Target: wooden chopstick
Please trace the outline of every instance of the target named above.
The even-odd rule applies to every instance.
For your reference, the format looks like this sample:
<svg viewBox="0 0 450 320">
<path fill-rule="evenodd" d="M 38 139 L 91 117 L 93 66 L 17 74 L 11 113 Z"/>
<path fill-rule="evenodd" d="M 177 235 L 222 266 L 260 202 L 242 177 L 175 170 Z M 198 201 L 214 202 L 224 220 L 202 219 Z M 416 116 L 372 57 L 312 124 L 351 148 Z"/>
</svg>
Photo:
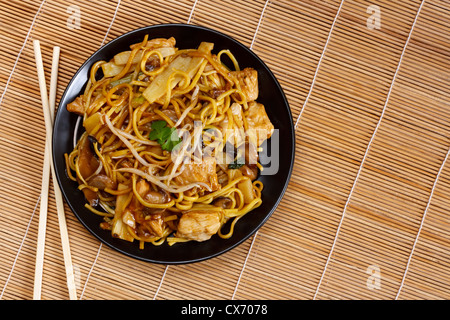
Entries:
<svg viewBox="0 0 450 320">
<path fill-rule="evenodd" d="M 67 281 L 70 300 L 77 300 L 76 289 L 70 250 L 68 234 L 61 191 L 57 182 L 52 157 L 52 151 L 51 147 L 53 120 L 55 103 L 56 89 L 57 72 L 60 48 L 56 46 L 53 51 L 53 56 L 50 95 L 50 100 L 47 93 L 45 77 L 39 40 L 34 40 L 33 43 L 41 97 L 46 130 L 46 146 L 45 150 L 43 174 L 49 175 L 48 168 L 49 166 L 52 176 L 59 224 Z M 36 261 L 34 299 L 40 299 L 42 286 L 42 271 L 45 242 L 46 222 L 47 212 L 45 212 L 39 222 L 38 241 Z M 44 207 L 40 211 L 48 211 L 48 186 L 43 185 L 41 193 L 41 208 L 42 206 L 42 196 L 45 200 Z M 46 184 L 46 179 L 44 176 L 43 180 Z"/>
<path fill-rule="evenodd" d="M 45 148 L 42 177 L 41 191 L 40 198 L 40 205 L 39 222 L 38 229 L 37 248 L 36 253 L 35 272 L 34 287 L 33 300 L 41 300 L 42 275 L 45 243 L 46 229 L 47 220 L 48 204 L 48 197 L 50 177 L 50 162 L 51 160 L 49 156 L 48 144 L 46 142 Z"/>
<path fill-rule="evenodd" d="M 48 207 L 48 197 L 50 178 L 50 152 L 47 141 L 50 137 L 46 136 L 45 150 L 44 157 L 41 188 L 40 201 L 40 207 L 38 231 L 37 246 L 36 255 L 33 299 L 37 300 L 41 300 L 42 277 L 44 254 L 46 230 Z M 41 91 L 41 98 L 43 107 L 49 110 L 48 99 L 42 99 L 42 97 L 47 97 L 47 90 L 46 85 L 40 87 Z M 36 61 L 37 65 L 43 61 Z"/>
</svg>

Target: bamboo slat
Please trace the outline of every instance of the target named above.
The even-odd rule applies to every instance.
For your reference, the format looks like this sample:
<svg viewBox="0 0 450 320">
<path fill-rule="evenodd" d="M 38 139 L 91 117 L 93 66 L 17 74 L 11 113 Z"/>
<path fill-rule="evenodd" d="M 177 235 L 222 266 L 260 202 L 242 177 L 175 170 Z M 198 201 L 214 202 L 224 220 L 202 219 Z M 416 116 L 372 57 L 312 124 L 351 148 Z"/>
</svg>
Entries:
<svg viewBox="0 0 450 320">
<path fill-rule="evenodd" d="M 450 63 L 450 4 L 442 0 L 380 0 L 375 2 L 363 0 L 303 0 L 213 1 L 209 0 L 157 1 L 76 1 L 80 14 L 80 27 L 74 29 L 70 17 L 74 3 L 66 0 L 1 2 L 0 37 L 0 244 L 0 299 L 32 299 L 39 215 L 39 200 L 45 139 L 45 128 L 34 61 L 32 39 L 40 40 L 45 71 L 50 71 L 53 46 L 60 46 L 57 103 L 75 71 L 93 52 L 112 39 L 135 28 L 162 23 L 188 23 L 209 27 L 230 35 L 249 47 L 265 61 L 280 82 L 287 96 L 296 128 L 296 156 L 293 174 L 286 194 L 275 213 L 255 235 L 238 247 L 218 257 L 199 263 L 166 267 L 131 259 L 101 244 L 78 221 L 66 204 L 65 208 L 78 298 L 86 299 L 450 299 L 450 164 L 444 162 L 450 148 Z M 42 284 L 42 299 L 69 299 L 55 200 L 49 197 L 47 231 Z M 374 4 L 380 9 L 380 29 L 367 27 Z M 53 195 L 53 183 L 48 194 Z"/>
</svg>

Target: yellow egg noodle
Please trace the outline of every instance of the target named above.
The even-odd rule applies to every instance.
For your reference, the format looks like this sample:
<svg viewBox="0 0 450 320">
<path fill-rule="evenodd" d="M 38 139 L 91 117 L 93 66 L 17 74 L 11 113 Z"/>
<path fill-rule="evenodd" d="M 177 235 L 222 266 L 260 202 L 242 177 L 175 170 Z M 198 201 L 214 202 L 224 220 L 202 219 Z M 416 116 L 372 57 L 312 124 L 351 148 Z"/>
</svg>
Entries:
<svg viewBox="0 0 450 320">
<path fill-rule="evenodd" d="M 84 93 L 67 105 L 67 110 L 81 116 L 85 131 L 70 154 L 65 154 L 67 177 L 76 182 L 86 199 L 85 208 L 104 218 L 99 227 L 111 231 L 112 236 L 129 241 L 138 240 L 142 249 L 147 241 L 158 246 L 166 241 L 170 245 L 179 242 L 208 240 L 215 234 L 224 239 L 232 237 L 236 223 L 245 215 L 261 205 L 263 185 L 257 178 L 262 167 L 257 160 L 261 144 L 272 135 L 274 128 L 267 115 L 264 106 L 256 101 L 258 96 L 258 72 L 250 67 L 241 70 L 237 60 L 229 50 L 222 50 L 216 54 L 212 53 L 214 43 L 201 42 L 197 49 L 178 49 L 174 37 L 150 39 L 146 35 L 142 42 L 130 45 L 130 50 L 118 53 L 109 61 L 99 61 L 92 65 Z M 227 56 L 235 69 L 230 71 L 221 60 Z M 222 227 L 231 219 L 227 228 Z"/>
</svg>

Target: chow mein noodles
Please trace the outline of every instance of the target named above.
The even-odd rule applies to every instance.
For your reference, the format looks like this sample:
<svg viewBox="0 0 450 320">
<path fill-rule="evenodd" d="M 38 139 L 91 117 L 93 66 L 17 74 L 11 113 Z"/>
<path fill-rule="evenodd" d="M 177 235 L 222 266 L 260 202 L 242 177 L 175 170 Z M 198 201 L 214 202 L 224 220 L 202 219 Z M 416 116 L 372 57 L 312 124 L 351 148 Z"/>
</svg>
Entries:
<svg viewBox="0 0 450 320">
<path fill-rule="evenodd" d="M 178 49 L 174 38 L 149 40 L 147 35 L 142 42 L 131 45 L 130 50 L 119 53 L 109 61 L 98 61 L 91 68 L 88 82 L 83 93 L 67 106 L 67 110 L 81 116 L 84 132 L 71 153 L 65 156 L 68 177 L 76 182 L 86 199 L 85 207 L 94 213 L 103 217 L 100 227 L 111 232 L 112 236 L 129 241 L 139 241 L 141 249 L 146 242 L 159 246 L 166 241 L 170 245 L 179 242 L 208 240 L 215 234 L 224 239 L 231 237 L 236 223 L 246 214 L 261 205 L 263 184 L 256 179 L 263 168 L 258 161 L 262 143 L 271 136 L 274 128 L 267 115 L 264 106 L 256 101 L 258 97 L 258 72 L 251 68 L 240 69 L 238 62 L 229 49 L 212 54 L 214 43 L 202 42 L 197 49 Z M 222 61 L 226 55 L 234 70 L 230 70 Z M 222 228 L 230 220 L 229 228 Z"/>
</svg>

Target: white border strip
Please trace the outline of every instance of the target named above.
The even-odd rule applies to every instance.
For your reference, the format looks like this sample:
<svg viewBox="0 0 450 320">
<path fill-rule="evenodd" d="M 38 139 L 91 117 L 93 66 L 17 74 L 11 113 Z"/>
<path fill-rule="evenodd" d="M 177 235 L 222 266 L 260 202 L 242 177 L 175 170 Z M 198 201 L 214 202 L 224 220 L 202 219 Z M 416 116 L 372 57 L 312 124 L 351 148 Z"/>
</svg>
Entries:
<svg viewBox="0 0 450 320">
<path fill-rule="evenodd" d="M 45 0 L 43 0 L 40 5 L 33 19 L 22 46 L 18 54 L 7 82 L 6 82 L 4 90 L 0 98 L 0 113 L 1 111 L 1 106 L 3 102 L 3 100 L 14 73 L 17 66 L 22 53 L 25 47 L 33 29 L 36 20 L 45 2 Z"/>
<path fill-rule="evenodd" d="M 187 21 L 187 24 L 190 24 L 191 20 L 193 16 L 194 11 L 196 7 L 198 0 L 195 0 L 195 1 L 192 7 L 189 17 Z"/>
<path fill-rule="evenodd" d="M 23 51 L 25 47 L 33 29 L 35 23 L 38 17 L 45 2 L 45 0 L 43 0 L 40 5 L 32 21 L 22 46 L 18 54 L 10 74 L 7 81 L 3 92 L 0 98 L 0 112 L 1 114 L 3 100 L 8 88 Z M 2 299 L 4 293 L 14 270 L 17 261 L 26 238 L 32 221 L 37 207 L 40 200 L 40 194 L 39 196 L 34 209 L 31 216 L 25 232 L 24 236 L 20 245 L 14 261 L 11 269 L 7 279 L 0 295 L 0 299 Z"/>
<path fill-rule="evenodd" d="M 301 109 L 296 121 L 294 128 L 294 130 L 296 130 L 301 117 L 305 109 L 307 103 L 314 87 L 315 83 L 319 70 L 330 40 L 331 38 L 332 32 L 334 29 L 336 22 L 338 18 L 344 2 L 346 0 L 342 0 L 336 14 L 331 27 L 321 55 L 318 62 L 309 91 L 304 101 L 302 109 Z"/>
<path fill-rule="evenodd" d="M 268 0 L 266 0 L 265 4 L 262 10 L 258 23 L 253 37 L 252 40 L 251 44 L 249 48 L 252 50 L 253 48 L 254 42 L 255 44 L 256 37 L 258 33 L 265 11 L 270 1 Z"/>
<path fill-rule="evenodd" d="M 114 14 L 110 24 L 108 28 L 101 44 L 101 46 L 103 46 L 105 42 L 113 24 L 117 15 L 121 0 L 118 0 Z"/>
<path fill-rule="evenodd" d="M 348 206 L 352 195 L 360 175 L 363 168 L 368 154 L 373 141 L 379 128 L 389 101 L 390 96 L 395 83 L 396 78 L 398 74 L 404 55 L 412 34 L 417 21 L 419 15 L 425 0 L 423 0 L 417 12 L 407 39 L 400 56 L 399 62 L 393 77 L 382 112 L 369 142 L 362 160 L 358 171 L 344 207 L 343 212 L 341 216 L 340 222 L 337 229 L 335 237 L 320 279 L 313 299 L 315 300 L 319 291 L 320 287 L 333 253 L 340 231 L 345 215 Z"/>
<path fill-rule="evenodd" d="M 153 300 L 156 300 L 156 298 L 161 288 L 167 272 L 169 267 L 169 265 L 166 265 L 165 269 L 163 274 L 159 285 L 154 295 Z"/>
<path fill-rule="evenodd" d="M 237 282 L 231 300 L 234 300 L 239 285 L 243 274 L 249 257 L 251 252 L 256 238 L 258 233 L 258 230 L 254 235 L 250 246 L 247 254 L 242 268 Z"/>
<path fill-rule="evenodd" d="M 9 274 L 6 280 L 3 288 L 1 293 L 0 294 L 0 301 L 3 297 L 3 295 L 10 280 L 12 276 L 17 261 L 19 257 L 19 255 L 26 239 L 35 213 L 37 208 L 40 201 L 41 196 L 39 195 L 33 211 L 29 221 L 22 240 L 15 258 Z"/>
<path fill-rule="evenodd" d="M 409 256 L 403 277 L 395 299 L 396 300 L 397 300 L 403 287 L 407 274 L 415 249 L 426 217 L 429 208 L 431 203 L 432 198 L 440 176 L 446 162 L 450 154 L 450 148 L 449 148 L 441 166 L 438 172 L 434 183 L 432 187 L 430 195 L 419 227 L 411 252 Z"/>
<path fill-rule="evenodd" d="M 102 243 L 100 243 L 99 250 L 98 248 L 97 254 L 91 267 L 87 276 L 86 280 L 79 298 L 79 300 L 81 300 L 83 296 L 85 291 L 90 277 L 96 263 L 100 254 L 100 252 L 102 248 Z"/>
</svg>

